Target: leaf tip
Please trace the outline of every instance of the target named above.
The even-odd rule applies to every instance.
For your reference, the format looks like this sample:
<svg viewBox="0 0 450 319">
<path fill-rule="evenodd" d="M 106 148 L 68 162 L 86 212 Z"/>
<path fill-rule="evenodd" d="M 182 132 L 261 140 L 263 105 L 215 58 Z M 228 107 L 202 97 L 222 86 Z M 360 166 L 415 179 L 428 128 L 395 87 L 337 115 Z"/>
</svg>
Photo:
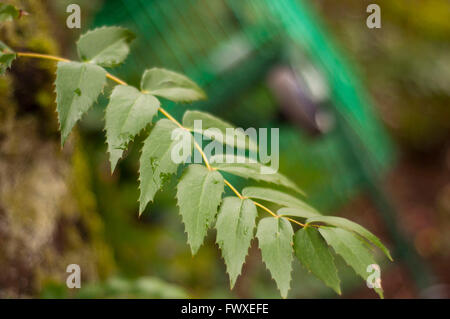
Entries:
<svg viewBox="0 0 450 319">
<path fill-rule="evenodd" d="M 394 260 L 391 254 L 388 250 L 386 250 L 386 254 L 388 258 L 391 262 L 394 262 Z"/>
</svg>

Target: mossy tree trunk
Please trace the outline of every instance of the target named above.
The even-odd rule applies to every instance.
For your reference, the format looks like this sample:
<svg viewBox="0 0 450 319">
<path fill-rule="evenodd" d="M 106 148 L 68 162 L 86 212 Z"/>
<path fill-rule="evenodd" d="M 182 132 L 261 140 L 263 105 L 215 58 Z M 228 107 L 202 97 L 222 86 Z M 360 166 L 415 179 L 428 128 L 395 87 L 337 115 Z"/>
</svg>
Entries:
<svg viewBox="0 0 450 319">
<path fill-rule="evenodd" d="M 95 199 L 90 189 L 89 170 L 81 139 L 75 135 L 61 150 L 55 110 L 54 80 L 55 63 L 45 61 L 18 59 L 7 75 L 0 78 L 0 297 L 21 297 L 38 296 L 48 283 L 64 284 L 67 278 L 66 267 L 70 264 L 80 264 L 83 282 L 96 280 L 108 275 L 115 268 L 111 252 L 103 238 L 103 224 L 97 212 Z M 3 41 L 16 50 L 58 54 L 58 42 L 51 30 L 63 28 L 53 25 L 47 1 L 27 0 L 16 0 L 9 2 L 31 13 L 18 21 L 5 23 L 0 30 L 0 36 Z"/>
</svg>

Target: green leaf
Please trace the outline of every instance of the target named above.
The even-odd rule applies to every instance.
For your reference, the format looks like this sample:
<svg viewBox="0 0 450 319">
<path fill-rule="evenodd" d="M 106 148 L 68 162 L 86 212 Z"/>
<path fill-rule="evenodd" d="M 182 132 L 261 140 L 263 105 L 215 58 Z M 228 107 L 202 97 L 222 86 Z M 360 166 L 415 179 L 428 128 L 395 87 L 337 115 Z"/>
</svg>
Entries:
<svg viewBox="0 0 450 319">
<path fill-rule="evenodd" d="M 312 214 L 316 214 L 320 215 L 319 212 L 301 200 L 288 194 L 275 190 L 267 188 L 257 187 L 247 187 L 243 189 L 242 194 L 243 196 L 251 198 L 259 199 L 275 203 L 282 206 L 295 208 L 309 212 Z"/>
<path fill-rule="evenodd" d="M 143 75 L 141 81 L 141 89 L 151 94 L 162 97 L 175 102 L 190 102 L 202 99 L 206 97 L 202 89 L 194 82 L 185 76 L 169 70 L 158 68 L 151 68 L 153 69 L 146 70 Z"/>
<path fill-rule="evenodd" d="M 11 49 L 4 43 L 0 40 L 0 75 L 3 75 L 6 71 L 7 69 L 11 67 L 12 62 L 16 59 L 16 53 Z"/>
<path fill-rule="evenodd" d="M 111 170 L 113 172 L 118 161 L 121 157 L 129 142 L 143 129 L 149 124 L 157 113 L 160 105 L 158 99 L 151 95 L 141 93 L 135 87 L 121 85 L 117 85 L 112 92 L 109 103 L 106 109 L 105 121 L 105 125 L 108 148 L 110 154 Z"/>
<path fill-rule="evenodd" d="M 368 230 L 362 226 L 345 218 L 332 216 L 311 216 L 307 221 L 308 224 L 314 222 L 322 222 L 334 226 L 338 227 L 354 232 L 363 237 L 373 244 L 381 249 L 384 253 L 391 261 L 393 260 L 388 249 L 384 246 L 378 238 Z"/>
<path fill-rule="evenodd" d="M 57 73 L 55 84 L 56 88 L 58 117 L 61 131 L 62 146 L 70 133 L 74 125 L 93 104 L 101 93 L 106 81 L 106 71 L 102 68 L 94 64 L 74 62 L 58 62 Z"/>
<path fill-rule="evenodd" d="M 296 256 L 305 267 L 327 285 L 341 295 L 340 282 L 334 262 L 333 257 L 326 243 L 320 235 L 317 229 L 310 227 L 306 227 L 297 231 L 294 238 L 294 248 Z"/>
<path fill-rule="evenodd" d="M 19 10 L 13 6 L 8 4 L 0 3 L 0 23 L 1 23 L 15 19 L 19 17 L 20 15 L 20 10 Z"/>
<path fill-rule="evenodd" d="M 203 135 L 210 139 L 217 140 L 217 132 L 222 134 L 220 142 L 235 148 L 250 149 L 248 150 L 257 151 L 258 149 L 256 142 L 251 139 L 243 132 L 239 130 L 234 130 L 235 128 L 233 125 L 218 118 L 208 113 L 197 111 L 186 111 L 183 117 L 183 126 Z M 197 130 L 194 124 L 195 120 L 200 120 L 202 125 L 201 130 Z M 233 129 L 233 134 L 227 134 L 227 129 L 229 128 Z M 214 133 L 213 128 L 217 129 Z"/>
<path fill-rule="evenodd" d="M 202 244 L 207 231 L 214 221 L 224 190 L 224 180 L 220 173 L 216 171 L 209 171 L 204 165 L 193 164 L 188 166 L 181 178 L 177 188 L 177 199 L 180 212 L 187 234 L 189 244 L 191 248 L 192 254 L 196 254 L 199 248 Z"/>
<path fill-rule="evenodd" d="M 231 288 L 233 288 L 236 280 L 240 273 L 252 239 L 255 225 L 255 219 L 257 215 L 257 211 L 256 207 L 250 199 L 240 199 L 236 197 L 226 197 L 223 201 L 218 215 L 216 224 L 217 234 L 216 240 L 222 252 L 230 279 Z"/>
<path fill-rule="evenodd" d="M 122 63 L 129 53 L 129 43 L 135 38 L 134 34 L 125 28 L 117 27 L 102 27 L 87 32 L 81 36 L 77 43 L 78 53 L 81 60 L 91 62 L 106 67 L 114 67 Z"/>
<path fill-rule="evenodd" d="M 340 255 L 348 265 L 352 267 L 357 274 L 365 281 L 370 274 L 366 271 L 368 266 L 376 263 L 370 252 L 366 247 L 363 241 L 357 237 L 353 233 L 343 229 L 327 227 L 320 227 L 319 231 L 328 244 L 334 249 L 336 253 Z M 382 299 L 383 297 L 383 292 L 382 288 L 375 288 L 375 290 Z"/>
<path fill-rule="evenodd" d="M 308 209 L 302 208 L 282 207 L 284 208 L 280 208 L 277 212 L 277 215 L 282 216 L 305 218 L 305 219 L 316 216 L 319 214 L 314 208 L 310 207 Z"/>
<path fill-rule="evenodd" d="M 223 162 L 222 157 L 226 157 L 222 155 L 216 155 L 210 158 L 210 163 L 216 168 L 221 171 L 229 173 L 235 175 L 256 180 L 275 184 L 283 186 L 292 189 L 299 193 L 304 194 L 295 184 L 282 174 L 278 173 L 270 173 L 270 168 L 261 164 L 257 162 L 250 162 L 251 159 L 240 156 L 229 156 L 231 163 L 223 163 L 217 162 L 218 159 Z"/>
<path fill-rule="evenodd" d="M 266 217 L 260 220 L 256 235 L 262 255 L 262 259 L 266 265 L 277 285 L 282 297 L 286 299 L 290 287 L 293 253 L 292 248 L 293 230 L 289 221 L 283 218 Z"/>
<path fill-rule="evenodd" d="M 172 151 L 175 146 L 180 143 L 191 143 L 188 147 L 189 151 L 185 156 L 188 157 L 192 151 L 193 141 L 192 135 L 188 132 L 186 132 L 187 141 L 183 138 L 182 142 L 176 138 L 172 139 L 173 131 L 179 127 L 172 122 L 166 119 L 161 119 L 156 124 L 147 138 L 144 142 L 140 159 L 139 182 L 140 180 L 140 207 L 139 212 L 141 215 L 149 202 L 153 200 L 155 194 L 159 190 L 166 179 L 172 174 L 176 173 L 178 167 L 181 163 L 175 162 L 172 158 Z"/>
</svg>

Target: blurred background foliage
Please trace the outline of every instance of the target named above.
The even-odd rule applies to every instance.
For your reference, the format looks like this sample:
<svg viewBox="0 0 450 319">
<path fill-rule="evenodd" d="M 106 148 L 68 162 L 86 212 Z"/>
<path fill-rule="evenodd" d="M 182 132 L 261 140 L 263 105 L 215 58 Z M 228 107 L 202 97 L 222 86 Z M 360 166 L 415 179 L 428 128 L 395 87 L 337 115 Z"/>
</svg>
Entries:
<svg viewBox="0 0 450 319">
<path fill-rule="evenodd" d="M 442 148 L 448 140 L 450 109 L 447 104 L 450 88 L 450 61 L 449 46 L 450 22 L 448 18 L 450 5 L 448 1 L 429 0 L 425 1 L 376 1 L 382 9 L 382 28 L 373 32 L 357 26 L 361 20 L 361 15 L 369 1 L 342 1 L 338 3 L 331 1 L 319 1 L 321 9 L 327 17 L 327 23 L 333 29 L 341 44 L 345 46 L 363 74 L 362 78 L 369 86 L 378 103 L 379 112 L 399 143 L 407 149 L 426 152 Z"/>
<path fill-rule="evenodd" d="M 103 128 L 104 101 L 100 101 L 83 119 L 66 147 L 60 151 L 51 85 L 55 66 L 46 62 L 23 60 L 14 65 L 10 74 L 0 80 L 0 240 L 0 296 L 59 298 L 72 297 L 199 298 L 280 298 L 275 286 L 261 260 L 256 240 L 252 245 L 241 275 L 234 290 L 230 290 L 225 268 L 212 231 L 197 255 L 191 256 L 175 200 L 175 176 L 164 188 L 140 219 L 137 214 L 139 150 L 132 145 L 115 173 L 110 174 Z M 429 263 L 436 277 L 435 286 L 420 292 L 403 264 L 381 265 L 386 297 L 450 296 L 450 233 L 450 146 L 449 142 L 450 110 L 450 2 L 446 0 L 376 1 L 382 9 L 382 28 L 371 30 L 366 27 L 366 6 L 373 1 L 347 0 L 319 0 L 311 3 L 319 18 L 364 86 L 368 88 L 374 101 L 375 111 L 390 134 L 398 153 L 394 163 L 383 183 L 398 212 L 397 219 L 419 255 Z M 281 110 L 269 87 L 266 74 L 260 74 L 262 80 L 247 87 L 211 111 L 241 127 L 281 127 L 281 149 L 280 170 L 309 191 L 314 190 L 311 200 L 327 213 L 344 216 L 362 224 L 389 243 L 386 227 L 366 194 L 350 186 L 358 177 L 356 173 L 341 177 L 336 170 L 340 158 L 335 158 L 333 134 L 313 136 L 292 123 L 288 115 Z M 11 2 L 31 13 L 17 23 L 18 27 L 3 26 L 1 38 L 13 48 L 75 57 L 74 42 L 83 31 L 98 23 L 100 12 L 112 1 L 72 0 L 31 1 L 17 0 Z M 295 260 L 290 298 L 335 298 L 335 294 L 312 276 Z M 345 297 L 375 297 L 342 261 L 337 259 Z M 83 283 L 79 291 L 68 290 L 65 285 L 65 264 L 81 264 Z M 77 2 L 82 8 L 82 30 L 65 28 L 66 5 Z M 132 82 L 137 82 L 131 63 L 119 68 L 117 74 Z M 214 13 L 226 17 L 222 1 L 215 1 Z M 144 48 L 150 51 L 163 45 L 159 43 L 146 43 L 143 38 Z M 258 15 L 250 5 L 245 13 L 258 22 Z M 122 14 L 108 16 L 116 24 L 122 24 Z M 132 144 L 141 144 L 146 134 L 142 133 Z M 323 163 L 315 163 L 316 154 L 326 159 Z M 36 211 L 35 218 L 22 214 Z M 190 50 L 200 50 L 194 41 Z M 137 65 L 141 70 L 155 65 Z M 243 185 L 242 180 L 235 178 L 233 182 Z M 111 87 L 106 87 L 105 94 L 111 93 Z M 17 234 L 28 233 L 27 239 Z M 334 176 L 334 183 L 326 176 Z"/>
</svg>

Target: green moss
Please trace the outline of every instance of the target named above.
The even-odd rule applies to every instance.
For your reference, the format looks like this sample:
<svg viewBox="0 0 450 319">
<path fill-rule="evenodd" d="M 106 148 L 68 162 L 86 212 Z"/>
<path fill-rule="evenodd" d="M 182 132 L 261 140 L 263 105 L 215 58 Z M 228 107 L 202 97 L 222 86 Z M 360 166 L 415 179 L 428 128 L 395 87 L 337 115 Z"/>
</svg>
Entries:
<svg viewBox="0 0 450 319">
<path fill-rule="evenodd" d="M 0 160 L 0 227 L 0 250 L 0 297 L 29 296 L 38 296 L 43 287 L 65 285 L 67 264 L 78 263 L 82 270 L 82 283 L 94 282 L 105 278 L 116 270 L 113 255 L 104 238 L 104 225 L 99 215 L 90 180 L 91 173 L 81 138 L 76 138 L 76 143 L 70 142 L 61 150 L 55 112 L 55 101 L 53 84 L 55 72 L 55 62 L 19 58 L 5 76 L 0 78 L 0 146 L 2 153 Z M 52 33 L 54 20 L 49 16 L 45 2 L 30 0 L 14 0 L 10 2 L 31 14 L 0 29 L 0 38 L 13 47 L 25 51 L 34 51 L 58 55 L 58 42 Z"/>
</svg>

